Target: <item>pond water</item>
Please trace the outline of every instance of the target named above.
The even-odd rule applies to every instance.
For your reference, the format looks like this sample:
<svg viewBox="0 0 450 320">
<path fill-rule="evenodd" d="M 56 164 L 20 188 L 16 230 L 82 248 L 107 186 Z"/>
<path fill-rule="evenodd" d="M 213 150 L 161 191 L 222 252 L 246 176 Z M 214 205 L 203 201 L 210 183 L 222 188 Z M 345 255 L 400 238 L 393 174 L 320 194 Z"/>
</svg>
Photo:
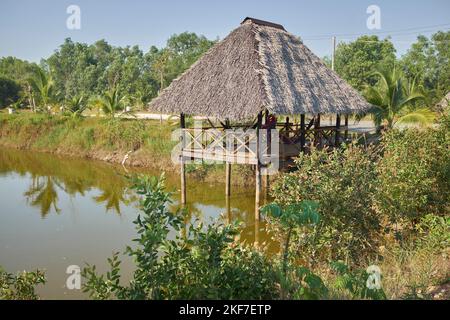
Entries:
<svg viewBox="0 0 450 320">
<path fill-rule="evenodd" d="M 0 264 L 6 271 L 14 273 L 20 270 L 34 270 L 38 268 L 46 271 L 47 285 L 39 287 L 38 292 L 44 299 L 64 299 L 87 298 L 87 295 L 77 290 L 70 290 L 64 285 L 68 276 L 66 272 L 68 266 L 75 265 L 82 267 L 87 263 L 96 265 L 101 272 L 106 271 L 106 260 L 114 252 L 123 251 L 126 245 L 132 244 L 131 239 L 136 237 L 133 221 L 139 212 L 136 198 L 126 177 L 131 169 L 126 170 L 122 167 L 95 161 L 63 158 L 53 155 L 14 150 L 2 149 L 0 153 Z M 233 188 L 230 200 L 230 210 L 227 209 L 223 183 L 209 184 L 188 179 L 187 192 L 188 206 L 193 218 L 199 218 L 207 222 L 219 220 L 225 223 L 232 220 L 240 220 L 243 224 L 240 239 L 251 244 L 257 239 L 261 242 L 269 240 L 262 223 L 254 224 L 254 188 Z M 174 174 L 166 174 L 166 185 L 168 190 L 173 192 L 174 207 L 179 199 L 179 176 Z M 132 261 L 127 257 L 123 257 L 122 274 L 125 281 L 130 278 L 132 271 Z M 133 170 L 141 173 L 160 176 L 161 172 L 148 169 Z"/>
</svg>

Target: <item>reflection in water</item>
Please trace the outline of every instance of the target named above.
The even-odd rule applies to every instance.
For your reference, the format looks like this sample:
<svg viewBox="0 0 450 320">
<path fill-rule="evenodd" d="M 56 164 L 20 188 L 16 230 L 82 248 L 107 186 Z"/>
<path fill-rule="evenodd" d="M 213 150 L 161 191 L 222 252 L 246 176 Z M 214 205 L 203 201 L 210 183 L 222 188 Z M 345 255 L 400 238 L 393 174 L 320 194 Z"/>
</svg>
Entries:
<svg viewBox="0 0 450 320">
<path fill-rule="evenodd" d="M 96 202 L 103 205 L 107 211 L 111 210 L 119 214 L 121 204 L 128 205 L 136 199 L 128 187 L 128 182 L 125 176 L 125 172 L 121 172 L 118 168 L 100 163 L 73 159 L 63 159 L 47 154 L 34 154 L 30 152 L 11 150 L 3 150 L 0 156 L 0 173 L 18 172 L 21 176 L 31 175 L 29 188 L 23 194 L 30 205 L 40 208 L 40 212 L 43 218 L 52 211 L 59 214 L 58 203 L 58 193 L 64 193 L 74 197 L 78 194 L 84 197 L 86 192 L 94 188 L 100 190 L 100 195 L 93 197 Z"/>
<path fill-rule="evenodd" d="M 160 176 L 161 172 L 147 169 L 128 169 L 128 173 L 121 167 L 94 161 L 61 158 L 53 155 L 3 149 L 0 153 L 0 203 L 4 204 L 0 208 L 0 264 L 12 272 L 23 269 L 45 268 L 50 278 L 43 295 L 44 297 L 61 298 L 85 297 L 78 293 L 64 291 L 65 276 L 64 269 L 69 260 L 73 263 L 81 265 L 85 262 L 100 264 L 115 251 L 121 251 L 135 236 L 133 222 L 138 212 L 136 196 L 130 186 L 126 175 L 134 173 L 141 173 Z M 187 207 L 192 219 L 198 218 L 207 222 L 220 220 L 226 223 L 238 220 L 242 222 L 241 240 L 252 244 L 256 239 L 259 243 L 269 240 L 264 230 L 264 222 L 254 224 L 254 188 L 233 188 L 231 198 L 226 200 L 224 184 L 219 183 L 212 185 L 187 179 Z M 173 191 L 173 209 L 177 209 L 179 196 L 179 177 L 175 174 L 166 174 L 166 184 L 168 191 Z M 124 266 L 124 270 L 131 270 L 132 266 L 131 262 Z M 108 212 L 116 213 L 111 216 Z"/>
<path fill-rule="evenodd" d="M 57 193 L 55 189 L 55 183 L 52 177 L 46 177 L 32 176 L 32 182 L 29 188 L 24 194 L 27 200 L 32 206 L 39 207 L 42 217 L 45 217 L 49 212 L 52 206 L 54 208 L 55 212 L 59 213 L 60 211 L 57 206 L 58 197 Z"/>
</svg>

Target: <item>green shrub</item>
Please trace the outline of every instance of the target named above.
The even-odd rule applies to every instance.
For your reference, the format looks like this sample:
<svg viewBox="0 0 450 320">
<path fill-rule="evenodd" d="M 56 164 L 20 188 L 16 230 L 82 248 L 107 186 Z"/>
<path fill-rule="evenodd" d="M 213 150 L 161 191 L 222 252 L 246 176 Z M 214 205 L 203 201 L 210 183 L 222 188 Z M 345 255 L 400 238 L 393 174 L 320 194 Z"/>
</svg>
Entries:
<svg viewBox="0 0 450 320">
<path fill-rule="evenodd" d="M 343 290 L 347 294 L 349 294 L 351 299 L 361 299 L 386 300 L 386 294 L 382 288 L 370 288 L 367 284 L 369 275 L 367 270 L 359 269 L 351 271 L 348 266 L 343 263 L 339 261 L 331 262 L 331 267 L 337 275 L 334 281 L 334 290 Z"/>
<path fill-rule="evenodd" d="M 297 171 L 282 176 L 274 185 L 273 194 L 275 201 L 283 204 L 298 203 L 305 200 L 312 200 L 317 202 L 319 206 L 318 211 L 322 219 L 313 232 L 305 233 L 301 230 L 295 233 L 292 243 L 296 253 L 303 262 L 312 267 L 322 262 L 337 260 L 345 260 L 349 262 L 357 262 L 359 258 L 375 251 L 380 229 L 380 218 L 372 206 L 372 196 L 376 189 L 375 156 L 371 149 L 367 150 L 356 146 L 350 146 L 343 150 L 328 152 L 324 150 L 313 150 L 307 155 L 301 154 L 296 161 Z M 276 224 L 269 226 L 276 229 Z M 275 230 L 274 234 L 279 234 Z"/>
<path fill-rule="evenodd" d="M 450 137 L 448 128 L 442 125 L 437 129 L 418 130 L 412 129 L 400 131 L 394 130 L 385 134 L 382 141 L 384 153 L 377 167 L 377 186 L 375 195 L 374 204 L 378 212 L 389 217 L 391 222 L 401 225 L 405 234 L 425 215 L 431 213 L 442 215 L 448 212 L 450 200 Z"/>
<path fill-rule="evenodd" d="M 29 272 L 25 271 L 21 272 L 16 275 L 11 274 L 6 272 L 0 266 L 0 300 L 35 300 L 40 298 L 35 292 L 35 287 L 40 284 L 46 284 L 45 276 L 43 272 L 38 270 L 34 272 Z"/>
<path fill-rule="evenodd" d="M 415 226 L 415 236 L 414 243 L 416 248 L 422 249 L 434 252 L 440 252 L 446 249 L 450 248 L 450 216 L 443 217 L 430 214 L 421 218 L 420 222 Z"/>
<path fill-rule="evenodd" d="M 312 201 L 305 200 L 300 203 L 296 203 L 283 206 L 273 203 L 267 205 L 260 210 L 273 219 L 280 226 L 282 242 L 282 250 L 280 254 L 281 268 L 278 273 L 278 277 L 280 284 L 280 299 L 290 298 L 299 299 L 319 299 L 325 296 L 328 291 L 321 278 L 316 275 L 307 268 L 297 264 L 295 259 L 292 255 L 290 243 L 296 230 L 303 229 L 307 233 L 319 223 L 320 217 L 317 212 L 318 204 Z"/>
<path fill-rule="evenodd" d="M 120 262 L 117 254 L 110 259 L 111 271 L 104 275 L 97 275 L 95 266 L 88 266 L 83 271 L 83 276 L 87 279 L 83 289 L 93 298 L 100 299 L 116 298 L 121 299 L 270 299 L 276 296 L 275 270 L 263 253 L 249 247 L 244 247 L 235 243 L 233 238 L 239 233 L 236 225 L 212 225 L 204 226 L 200 223 L 193 223 L 188 228 L 184 228 L 185 215 L 183 211 L 171 212 L 167 209 L 170 202 L 170 194 L 164 191 L 163 181 L 153 178 L 143 178 L 135 180 L 135 187 L 138 194 L 143 197 L 141 203 L 143 214 L 139 215 L 135 222 L 138 235 L 135 248 L 128 247 L 126 253 L 134 258 L 136 269 L 128 286 L 120 285 Z M 170 235 L 174 232 L 178 234 L 174 237 Z"/>
</svg>

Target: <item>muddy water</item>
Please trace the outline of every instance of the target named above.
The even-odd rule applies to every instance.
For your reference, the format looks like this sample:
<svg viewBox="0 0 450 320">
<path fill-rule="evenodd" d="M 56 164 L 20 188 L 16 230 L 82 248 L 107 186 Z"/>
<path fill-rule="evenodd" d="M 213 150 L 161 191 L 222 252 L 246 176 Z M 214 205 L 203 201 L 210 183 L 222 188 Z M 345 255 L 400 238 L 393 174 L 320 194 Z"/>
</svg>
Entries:
<svg viewBox="0 0 450 320">
<path fill-rule="evenodd" d="M 65 285 L 68 275 L 66 271 L 68 266 L 75 265 L 82 267 L 87 263 L 96 264 L 100 271 L 106 270 L 106 260 L 114 252 L 123 250 L 136 235 L 132 222 L 138 214 L 137 199 L 129 185 L 124 168 L 95 161 L 61 158 L 53 155 L 14 150 L 2 149 L 0 153 L 0 264 L 8 273 L 22 270 L 45 269 L 48 283 L 40 287 L 38 291 L 44 299 L 63 299 L 86 298 L 86 295 L 78 290 L 69 290 Z M 261 241 L 268 240 L 263 224 L 255 225 L 254 216 L 254 188 L 233 188 L 228 211 L 224 194 L 224 185 L 219 183 L 211 185 L 188 179 L 188 206 L 193 219 L 198 218 L 208 221 L 220 220 L 226 223 L 231 220 L 242 220 L 241 241 L 252 243 L 257 238 Z M 173 191 L 174 207 L 179 199 L 179 177 L 175 175 L 166 175 L 167 190 Z M 124 281 L 129 279 L 133 269 L 131 261 L 124 257 L 122 268 Z M 158 176 L 161 172 L 145 169 L 138 172 Z"/>
</svg>

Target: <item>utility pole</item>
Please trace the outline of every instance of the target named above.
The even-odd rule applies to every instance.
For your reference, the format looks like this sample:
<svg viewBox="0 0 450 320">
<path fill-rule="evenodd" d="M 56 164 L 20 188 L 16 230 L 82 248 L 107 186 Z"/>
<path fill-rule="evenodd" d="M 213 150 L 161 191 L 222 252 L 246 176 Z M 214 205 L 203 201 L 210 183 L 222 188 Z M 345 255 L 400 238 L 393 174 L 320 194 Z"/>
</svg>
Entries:
<svg viewBox="0 0 450 320">
<path fill-rule="evenodd" d="M 336 44 L 336 38 L 334 35 L 332 38 L 332 48 L 333 46 L 332 53 L 332 62 L 331 60 L 332 66 L 332 70 L 335 71 L 335 60 Z"/>
<path fill-rule="evenodd" d="M 335 60 L 336 44 L 336 38 L 334 35 L 332 38 L 332 56 L 331 67 L 334 72 L 335 70 Z M 332 125 L 332 116 L 330 116 L 330 125 Z"/>
</svg>

